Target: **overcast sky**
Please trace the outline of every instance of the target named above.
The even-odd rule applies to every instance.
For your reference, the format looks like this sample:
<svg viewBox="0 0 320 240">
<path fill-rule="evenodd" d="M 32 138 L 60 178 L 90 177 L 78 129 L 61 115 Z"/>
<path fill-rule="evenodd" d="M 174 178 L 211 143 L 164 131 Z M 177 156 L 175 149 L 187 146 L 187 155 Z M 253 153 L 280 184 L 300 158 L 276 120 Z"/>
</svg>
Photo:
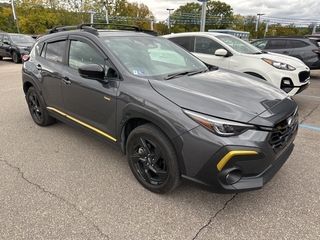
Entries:
<svg viewBox="0 0 320 240">
<path fill-rule="evenodd" d="M 234 14 L 240 14 L 244 16 L 251 15 L 255 15 L 258 13 L 262 13 L 266 14 L 260 18 L 265 19 L 269 18 L 274 17 L 281 19 L 284 21 L 304 21 L 303 18 L 310 22 L 311 21 L 317 21 L 320 25 L 320 4 L 319 0 L 240 0 L 221 0 L 221 2 L 224 2 L 232 7 Z M 168 17 L 168 13 L 167 8 L 171 8 L 176 9 L 180 6 L 192 2 L 199 2 L 196 0 L 127 0 L 130 2 L 136 2 L 145 4 L 152 12 L 158 20 L 164 20 Z"/>
</svg>

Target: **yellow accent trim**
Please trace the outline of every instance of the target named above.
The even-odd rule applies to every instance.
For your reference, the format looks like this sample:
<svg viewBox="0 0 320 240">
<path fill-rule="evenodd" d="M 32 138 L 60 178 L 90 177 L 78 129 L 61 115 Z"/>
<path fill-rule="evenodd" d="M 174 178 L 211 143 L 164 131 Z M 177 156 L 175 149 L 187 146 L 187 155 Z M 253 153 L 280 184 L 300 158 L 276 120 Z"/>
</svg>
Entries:
<svg viewBox="0 0 320 240">
<path fill-rule="evenodd" d="M 245 151 L 237 150 L 235 151 L 231 151 L 228 153 L 221 159 L 217 165 L 217 168 L 220 172 L 223 168 L 232 157 L 239 155 L 255 155 L 259 153 L 255 151 Z"/>
<path fill-rule="evenodd" d="M 74 121 L 75 122 L 92 130 L 107 138 L 111 139 L 112 141 L 117 142 L 117 140 L 115 138 L 100 130 L 75 118 L 61 111 L 51 107 L 47 107 L 47 109 L 54 111 L 59 114 Z"/>
<path fill-rule="evenodd" d="M 110 101 L 111 99 L 105 96 L 104 95 L 104 99 Z"/>
</svg>

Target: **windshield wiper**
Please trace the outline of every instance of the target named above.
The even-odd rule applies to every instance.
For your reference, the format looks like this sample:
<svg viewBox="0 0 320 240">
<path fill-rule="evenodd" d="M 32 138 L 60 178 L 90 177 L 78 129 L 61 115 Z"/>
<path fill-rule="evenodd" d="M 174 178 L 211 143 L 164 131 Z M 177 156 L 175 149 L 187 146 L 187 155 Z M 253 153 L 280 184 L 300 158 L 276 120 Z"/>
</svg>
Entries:
<svg viewBox="0 0 320 240">
<path fill-rule="evenodd" d="M 205 70 L 191 71 L 180 72 L 178 73 L 170 74 L 166 77 L 163 79 L 168 80 L 178 77 L 185 76 L 185 75 L 190 76 L 205 72 L 208 70 L 206 68 Z"/>
</svg>

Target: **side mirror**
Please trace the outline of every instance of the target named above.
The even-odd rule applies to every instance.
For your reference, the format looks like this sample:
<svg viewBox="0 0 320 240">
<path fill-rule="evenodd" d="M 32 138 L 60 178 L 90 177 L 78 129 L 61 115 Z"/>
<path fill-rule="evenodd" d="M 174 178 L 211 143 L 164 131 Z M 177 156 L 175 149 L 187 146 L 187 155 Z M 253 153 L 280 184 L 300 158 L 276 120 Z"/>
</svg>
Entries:
<svg viewBox="0 0 320 240">
<path fill-rule="evenodd" d="M 84 65 L 78 68 L 78 71 L 81 77 L 89 79 L 102 80 L 104 80 L 105 72 L 104 68 L 101 65 L 97 64 L 86 64 L 88 65 Z"/>
<path fill-rule="evenodd" d="M 4 40 L 3 43 L 6 44 L 10 45 L 10 42 L 6 40 Z"/>
<path fill-rule="evenodd" d="M 224 49 L 218 49 L 215 51 L 215 55 L 218 56 L 223 56 L 224 57 L 228 55 L 228 51 Z"/>
<path fill-rule="evenodd" d="M 209 70 L 210 71 L 214 71 L 219 69 L 219 67 L 217 66 L 206 63 L 205 63 Z"/>
</svg>

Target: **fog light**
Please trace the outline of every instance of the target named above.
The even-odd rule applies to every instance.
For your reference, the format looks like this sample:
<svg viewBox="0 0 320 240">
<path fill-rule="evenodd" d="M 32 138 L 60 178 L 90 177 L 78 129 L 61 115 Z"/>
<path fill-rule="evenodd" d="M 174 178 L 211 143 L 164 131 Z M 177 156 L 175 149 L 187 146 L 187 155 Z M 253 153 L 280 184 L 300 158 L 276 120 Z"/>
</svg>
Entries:
<svg viewBox="0 0 320 240">
<path fill-rule="evenodd" d="M 283 84 L 288 85 L 290 85 L 290 80 L 285 80 L 284 79 Z"/>
<path fill-rule="evenodd" d="M 235 169 L 231 171 L 226 175 L 225 179 L 226 183 L 231 185 L 232 184 L 236 183 L 242 178 L 243 172 L 239 169 Z"/>
</svg>

